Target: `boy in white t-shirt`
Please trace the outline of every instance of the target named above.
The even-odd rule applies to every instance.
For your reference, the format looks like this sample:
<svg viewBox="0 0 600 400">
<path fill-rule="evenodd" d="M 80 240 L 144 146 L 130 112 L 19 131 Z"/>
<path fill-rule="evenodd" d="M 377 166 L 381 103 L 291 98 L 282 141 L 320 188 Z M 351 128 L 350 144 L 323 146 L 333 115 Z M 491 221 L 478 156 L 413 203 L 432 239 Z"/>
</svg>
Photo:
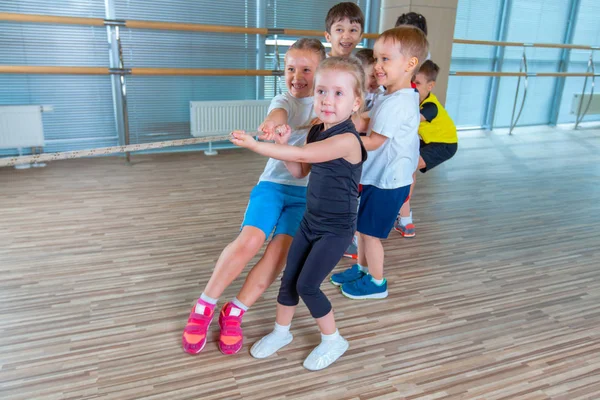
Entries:
<svg viewBox="0 0 600 400">
<path fill-rule="evenodd" d="M 365 104 L 363 108 L 363 115 L 367 115 L 374 105 L 376 97 L 383 94 L 385 90 L 377 84 L 374 73 L 374 65 L 375 63 L 373 49 L 364 48 L 359 50 L 355 53 L 355 57 L 360 61 L 365 73 Z M 354 259 L 358 259 L 358 251 L 357 246 L 358 240 L 356 235 L 355 235 L 352 242 L 345 252 L 343 256 Z M 364 136 L 368 127 L 368 126 L 358 113 L 353 119 L 356 127 L 360 134 Z"/>
<path fill-rule="evenodd" d="M 350 56 L 357 45 L 361 41 L 364 30 L 364 14 L 357 4 L 350 2 L 342 2 L 333 6 L 327 13 L 325 22 L 326 24 L 325 38 L 331 45 L 331 50 L 327 57 L 333 56 L 342 57 L 346 57 Z"/>
<path fill-rule="evenodd" d="M 368 136 L 363 138 L 364 145 L 369 152 L 369 157 L 363 166 L 361 182 L 362 190 L 357 222 L 358 238 L 358 263 L 342 273 L 332 275 L 331 282 L 342 287 L 342 294 L 353 299 L 384 298 L 388 295 L 387 282 L 383 277 L 384 250 L 380 239 L 386 239 L 393 226 L 401 206 L 407 198 L 419 158 L 419 145 L 418 128 L 420 120 L 419 105 L 419 95 L 411 86 L 411 79 L 421 63 L 425 61 L 428 51 L 428 44 L 426 36 L 420 29 L 410 26 L 401 26 L 384 32 L 377 40 L 374 47 L 375 65 L 374 69 L 377 83 L 387 89 L 384 95 L 378 96 L 370 113 Z"/>
</svg>

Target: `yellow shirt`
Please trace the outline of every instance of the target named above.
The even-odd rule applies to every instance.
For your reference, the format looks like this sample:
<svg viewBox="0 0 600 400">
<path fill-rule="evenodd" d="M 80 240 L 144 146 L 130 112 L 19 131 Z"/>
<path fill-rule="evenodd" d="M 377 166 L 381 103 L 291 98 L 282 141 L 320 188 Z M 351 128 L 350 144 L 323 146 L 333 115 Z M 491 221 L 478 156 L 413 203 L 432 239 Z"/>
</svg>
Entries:
<svg viewBox="0 0 600 400">
<path fill-rule="evenodd" d="M 436 105 L 438 110 L 437 115 L 431 122 L 425 121 L 420 122 L 418 133 L 421 138 L 426 144 L 434 142 L 441 143 L 457 143 L 458 141 L 456 127 L 449 115 L 433 93 L 430 93 L 428 97 L 420 104 L 421 109 L 426 103 L 432 103 Z"/>
</svg>

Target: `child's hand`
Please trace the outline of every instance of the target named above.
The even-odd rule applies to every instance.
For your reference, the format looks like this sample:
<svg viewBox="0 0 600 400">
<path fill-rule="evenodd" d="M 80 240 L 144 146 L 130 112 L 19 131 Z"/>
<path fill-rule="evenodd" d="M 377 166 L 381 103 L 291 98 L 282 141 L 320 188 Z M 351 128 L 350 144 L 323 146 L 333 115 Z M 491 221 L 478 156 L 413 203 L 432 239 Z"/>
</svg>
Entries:
<svg viewBox="0 0 600 400">
<path fill-rule="evenodd" d="M 263 132 L 263 134 L 259 136 L 259 139 L 265 141 L 273 141 L 276 134 L 276 129 L 277 127 L 275 122 L 271 120 L 266 120 L 259 126 L 258 130 L 259 132 Z"/>
<path fill-rule="evenodd" d="M 264 133 L 264 134 L 259 136 L 259 139 L 265 141 L 273 141 L 278 144 L 287 144 L 291 135 L 292 130 L 290 126 L 286 124 L 282 124 L 273 128 L 272 131 Z M 270 129 L 270 127 L 266 127 L 266 129 Z M 260 126 L 263 127 L 264 124 Z"/>
<path fill-rule="evenodd" d="M 261 140 L 265 135 L 265 140 L 274 140 L 272 139 L 267 139 L 268 136 L 273 136 L 271 135 L 275 134 L 275 130 L 277 126 L 275 121 L 270 120 L 266 120 L 259 126 L 258 131 L 264 132 L 262 133 L 266 134 L 261 136 Z"/>
<path fill-rule="evenodd" d="M 276 134 L 274 133 L 263 133 L 262 135 L 258 136 L 259 139 L 263 141 L 273 141 Z"/>
<path fill-rule="evenodd" d="M 353 114 L 352 118 L 352 122 L 354 123 L 356 129 L 358 133 L 366 132 L 368 131 L 368 127 L 369 123 L 368 114 L 366 119 L 364 114 Z"/>
<path fill-rule="evenodd" d="M 256 140 L 251 136 L 247 134 L 243 131 L 232 131 L 230 141 L 234 144 L 241 147 L 247 148 L 252 150 L 257 144 Z"/>
<path fill-rule="evenodd" d="M 288 144 L 289 139 L 291 136 L 292 130 L 290 126 L 286 124 L 278 126 L 275 130 L 275 134 L 273 136 L 273 140 L 278 144 Z"/>
</svg>

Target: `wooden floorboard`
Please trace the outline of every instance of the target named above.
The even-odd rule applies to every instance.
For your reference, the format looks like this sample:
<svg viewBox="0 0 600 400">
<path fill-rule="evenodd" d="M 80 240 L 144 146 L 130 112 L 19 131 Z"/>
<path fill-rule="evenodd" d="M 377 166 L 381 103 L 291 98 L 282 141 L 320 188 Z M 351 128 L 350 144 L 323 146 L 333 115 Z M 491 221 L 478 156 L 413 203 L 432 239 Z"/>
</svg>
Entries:
<svg viewBox="0 0 600 400">
<path fill-rule="evenodd" d="M 340 331 L 350 342 L 350 350 L 331 368 L 317 373 L 304 370 L 302 361 L 321 338 L 305 306 L 301 306 L 292 326 L 294 341 L 276 356 L 257 361 L 249 355 L 249 346 L 273 328 L 277 282 L 244 317 L 245 348 L 235 356 L 223 356 L 216 347 L 217 323 L 213 325 L 205 351 L 194 357 L 180 349 L 180 337 L 191 305 L 205 283 L 222 248 L 235 237 L 251 190 L 266 160 L 245 150 L 223 151 L 217 158 L 198 153 L 136 155 L 130 167 L 117 157 L 52 162 L 47 168 L 26 170 L 0 169 L 0 399 L 419 399 L 565 399 L 600 399 L 600 129 L 569 130 L 540 127 L 518 129 L 512 137 L 503 132 L 463 132 L 456 158 L 425 175 L 419 174 L 413 209 L 417 230 L 416 239 L 402 239 L 394 232 L 385 244 L 390 297 L 380 301 L 352 301 L 341 296 L 338 289 L 326 282 L 322 286 L 334 305 Z M 247 270 L 222 296 L 227 300 L 238 292 Z M 351 264 L 343 260 L 339 270 Z"/>
</svg>

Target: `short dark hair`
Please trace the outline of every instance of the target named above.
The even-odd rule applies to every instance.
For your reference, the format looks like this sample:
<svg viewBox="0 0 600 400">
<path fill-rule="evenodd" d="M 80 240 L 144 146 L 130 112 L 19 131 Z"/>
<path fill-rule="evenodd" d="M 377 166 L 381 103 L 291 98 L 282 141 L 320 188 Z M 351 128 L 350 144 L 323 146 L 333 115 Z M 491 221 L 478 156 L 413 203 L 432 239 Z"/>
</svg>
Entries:
<svg viewBox="0 0 600 400">
<path fill-rule="evenodd" d="M 375 63 L 374 54 L 372 49 L 364 48 L 359 50 L 355 53 L 355 57 L 359 59 L 359 60 L 363 66 L 364 67 L 372 65 Z"/>
<path fill-rule="evenodd" d="M 320 40 L 312 38 L 300 38 L 290 46 L 289 49 L 306 50 L 312 51 L 316 53 L 319 57 L 320 62 L 326 58 L 326 52 L 324 47 Z"/>
<path fill-rule="evenodd" d="M 413 12 L 409 12 L 399 16 L 396 22 L 395 27 L 402 25 L 409 25 L 414 26 L 420 29 L 427 35 L 427 25 L 426 18 L 421 14 Z"/>
<path fill-rule="evenodd" d="M 364 31 L 364 26 L 365 20 L 363 12 L 357 4 L 350 2 L 343 2 L 337 4 L 330 9 L 327 14 L 326 19 L 326 31 L 331 34 L 331 28 L 333 24 L 346 18 L 348 18 L 351 23 L 358 23 L 361 28 L 361 33 L 365 32 Z"/>
<path fill-rule="evenodd" d="M 438 74 L 440 69 L 439 66 L 432 61 L 430 60 L 426 60 L 422 65 L 419 70 L 418 73 L 422 74 L 426 77 L 428 81 L 436 81 Z"/>
</svg>

